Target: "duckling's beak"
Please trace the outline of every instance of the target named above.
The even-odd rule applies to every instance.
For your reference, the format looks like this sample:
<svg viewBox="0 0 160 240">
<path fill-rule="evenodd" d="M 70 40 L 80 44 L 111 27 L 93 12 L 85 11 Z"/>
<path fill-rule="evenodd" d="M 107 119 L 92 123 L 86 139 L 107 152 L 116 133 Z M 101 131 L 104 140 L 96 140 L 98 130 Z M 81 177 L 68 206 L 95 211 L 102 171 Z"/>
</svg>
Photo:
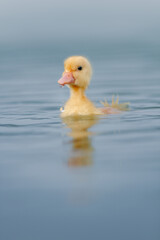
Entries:
<svg viewBox="0 0 160 240">
<path fill-rule="evenodd" d="M 67 84 L 70 84 L 75 82 L 75 79 L 72 73 L 73 72 L 64 72 L 63 77 L 62 78 L 58 80 L 58 83 L 63 86 Z"/>
</svg>

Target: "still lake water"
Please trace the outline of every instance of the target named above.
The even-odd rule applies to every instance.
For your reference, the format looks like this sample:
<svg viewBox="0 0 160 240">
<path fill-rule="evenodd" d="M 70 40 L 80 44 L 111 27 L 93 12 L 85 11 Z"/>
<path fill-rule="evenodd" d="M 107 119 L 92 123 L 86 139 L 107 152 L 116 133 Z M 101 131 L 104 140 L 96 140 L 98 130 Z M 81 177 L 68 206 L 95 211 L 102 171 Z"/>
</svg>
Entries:
<svg viewBox="0 0 160 240">
<path fill-rule="evenodd" d="M 160 144 L 160 45 L 148 44 L 136 42 L 132 43 L 81 44 L 68 46 L 56 45 L 17 47 L 0 47 L 0 229 L 0 239 L 5 240 L 77 239 L 120 239 L 156 240 L 160 239 Z M 63 61 L 67 56 L 78 54 L 87 56 L 91 60 L 94 72 L 90 87 L 87 92 L 88 97 L 99 107 L 99 101 L 106 99 L 111 102 L 112 95 L 119 95 L 120 102 L 130 102 L 130 110 L 117 115 L 107 115 L 97 120 L 86 119 L 63 122 L 59 116 L 59 109 L 65 102 L 69 95 L 68 88 L 60 88 L 57 83 L 63 70 Z"/>
</svg>

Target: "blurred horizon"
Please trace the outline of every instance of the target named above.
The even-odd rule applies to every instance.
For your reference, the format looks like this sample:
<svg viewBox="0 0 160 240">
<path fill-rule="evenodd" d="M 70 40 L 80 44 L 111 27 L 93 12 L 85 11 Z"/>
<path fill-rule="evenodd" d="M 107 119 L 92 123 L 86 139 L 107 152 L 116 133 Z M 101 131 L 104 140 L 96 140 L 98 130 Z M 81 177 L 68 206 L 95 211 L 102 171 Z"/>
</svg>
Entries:
<svg viewBox="0 0 160 240">
<path fill-rule="evenodd" d="M 66 3 L 65 1 L 51 0 L 42 1 L 34 0 L 22 0 L 24 1 L 16 0 L 12 1 L 8 0 L 1 0 L 0 7 L 0 26 L 1 30 L 0 45 L 4 46 L 25 45 L 49 44 L 63 42 L 69 43 L 89 41 L 95 43 L 112 42 L 133 42 L 140 41 L 145 42 L 160 43 L 160 28 L 159 24 L 160 20 L 160 16 L 159 12 L 160 6 L 160 2 L 156 0 L 147 3 L 143 0 L 128 1 L 124 0 L 105 1 L 101 0 L 97 2 L 92 2 L 81 0 L 81 2 L 70 0 Z"/>
</svg>

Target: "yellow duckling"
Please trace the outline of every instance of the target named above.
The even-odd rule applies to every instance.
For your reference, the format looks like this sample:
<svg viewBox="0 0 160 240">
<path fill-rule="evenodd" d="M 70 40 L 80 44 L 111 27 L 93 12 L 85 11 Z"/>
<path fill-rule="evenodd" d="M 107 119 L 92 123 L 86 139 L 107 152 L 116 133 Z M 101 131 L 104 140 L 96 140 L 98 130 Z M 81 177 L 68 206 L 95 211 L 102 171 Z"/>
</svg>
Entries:
<svg viewBox="0 0 160 240">
<path fill-rule="evenodd" d="M 92 102 L 86 97 L 85 92 L 86 89 L 89 85 L 91 79 L 92 73 L 92 68 L 90 63 L 85 57 L 79 56 L 74 56 L 67 58 L 64 63 L 64 71 L 62 75 L 62 78 L 57 82 L 62 86 L 67 85 L 70 89 L 70 97 L 68 101 L 67 101 L 61 114 L 62 117 L 74 116 L 81 115 L 79 116 L 92 115 L 100 115 L 105 114 L 114 113 L 118 112 L 113 108 L 121 109 L 119 110 L 124 110 L 125 106 L 127 106 L 127 104 L 118 104 L 118 99 L 115 103 L 113 99 L 112 101 L 112 105 L 110 105 L 106 102 L 102 103 L 105 107 L 101 108 L 96 108 Z"/>
</svg>

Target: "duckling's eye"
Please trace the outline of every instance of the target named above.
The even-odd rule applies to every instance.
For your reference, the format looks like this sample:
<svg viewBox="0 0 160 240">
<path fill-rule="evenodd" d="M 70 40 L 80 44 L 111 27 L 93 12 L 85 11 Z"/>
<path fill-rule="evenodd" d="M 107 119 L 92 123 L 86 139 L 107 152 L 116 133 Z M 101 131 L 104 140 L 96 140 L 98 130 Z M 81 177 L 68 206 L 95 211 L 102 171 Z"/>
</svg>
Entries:
<svg viewBox="0 0 160 240">
<path fill-rule="evenodd" d="M 79 66 L 78 69 L 79 70 L 81 71 L 82 70 L 82 66 Z"/>
</svg>

